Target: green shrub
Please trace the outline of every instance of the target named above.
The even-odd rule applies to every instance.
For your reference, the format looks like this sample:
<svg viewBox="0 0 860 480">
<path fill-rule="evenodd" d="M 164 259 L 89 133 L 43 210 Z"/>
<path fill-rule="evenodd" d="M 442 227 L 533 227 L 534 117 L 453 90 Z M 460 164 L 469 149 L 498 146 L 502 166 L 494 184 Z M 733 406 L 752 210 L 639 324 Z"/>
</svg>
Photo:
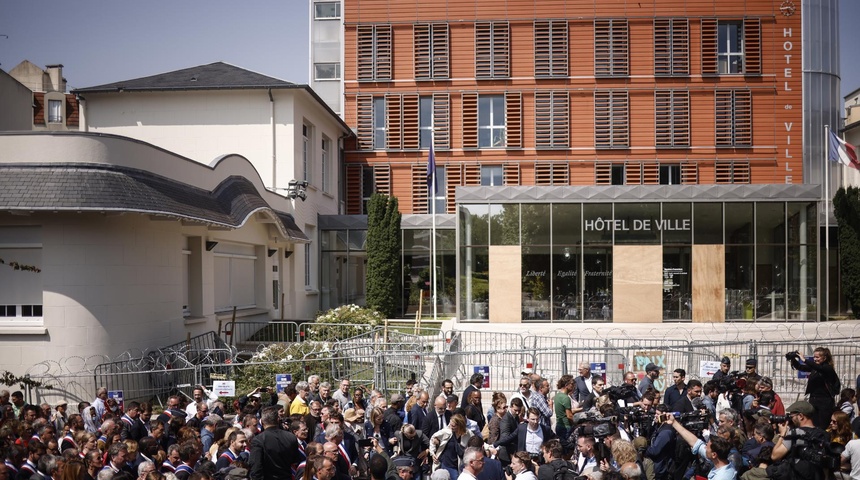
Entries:
<svg viewBox="0 0 860 480">
<path fill-rule="evenodd" d="M 368 308 L 364 308 L 351 304 L 331 309 L 318 315 L 313 324 L 308 325 L 307 330 L 308 336 L 305 340 L 320 341 L 335 341 L 349 338 L 372 331 L 376 327 L 381 325 L 384 321 L 383 315 L 378 312 Z"/>
</svg>

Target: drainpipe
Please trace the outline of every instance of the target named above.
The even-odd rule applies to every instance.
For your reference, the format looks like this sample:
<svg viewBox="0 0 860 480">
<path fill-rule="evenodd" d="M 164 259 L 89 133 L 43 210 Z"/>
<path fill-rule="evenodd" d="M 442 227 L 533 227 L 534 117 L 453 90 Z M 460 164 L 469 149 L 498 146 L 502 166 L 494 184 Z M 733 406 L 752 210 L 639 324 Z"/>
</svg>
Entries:
<svg viewBox="0 0 860 480">
<path fill-rule="evenodd" d="M 272 156 L 272 188 L 274 189 L 278 187 L 277 182 L 277 172 L 276 149 L 276 135 L 275 112 L 275 105 L 271 87 L 267 91 L 269 97 L 270 103 L 271 140 L 272 144 L 271 146 Z"/>
</svg>

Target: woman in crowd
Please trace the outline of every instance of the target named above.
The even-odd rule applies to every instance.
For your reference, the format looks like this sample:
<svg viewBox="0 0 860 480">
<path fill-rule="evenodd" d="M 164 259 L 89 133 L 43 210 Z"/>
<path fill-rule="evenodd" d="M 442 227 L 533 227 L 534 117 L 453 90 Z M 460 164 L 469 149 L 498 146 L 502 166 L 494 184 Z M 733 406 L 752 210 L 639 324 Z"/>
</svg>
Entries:
<svg viewBox="0 0 860 480">
<path fill-rule="evenodd" d="M 836 411 L 832 413 L 829 426 L 828 426 L 827 431 L 830 435 L 831 442 L 835 442 L 844 445 L 853 439 L 853 435 L 848 415 L 842 411 Z"/>
<path fill-rule="evenodd" d="M 813 360 L 806 360 L 797 352 L 786 355 L 791 363 L 792 367 L 799 371 L 810 372 L 805 392 L 809 397 L 808 401 L 815 409 L 813 420 L 815 426 L 824 429 L 828 427 L 831 415 L 835 407 L 834 400 L 839 391 L 831 391 L 838 382 L 838 377 L 835 371 L 833 358 L 829 349 L 825 347 L 818 347 L 813 352 Z"/>
<path fill-rule="evenodd" d="M 461 415 L 457 414 L 452 416 L 448 427 L 442 429 L 433 434 L 430 443 L 430 453 L 433 463 L 433 469 L 445 469 L 449 473 L 451 480 L 456 480 L 459 475 L 459 467 L 464 453 L 472 434 L 466 427 L 466 419 Z"/>
<path fill-rule="evenodd" d="M 488 435 L 484 439 L 486 443 L 491 445 L 496 443 L 499 440 L 501 431 L 500 426 L 501 419 L 507 412 L 507 400 L 505 395 L 500 392 L 494 392 L 492 406 L 494 414 L 488 423 Z"/>
<path fill-rule="evenodd" d="M 849 417 L 849 422 L 853 422 L 855 415 L 855 410 L 853 405 L 856 401 L 856 390 L 849 388 L 845 388 L 840 393 L 840 397 L 838 401 L 838 409 L 846 413 Z"/>
<path fill-rule="evenodd" d="M 381 408 L 375 407 L 370 414 L 370 419 L 365 424 L 365 438 L 376 438 L 379 444 L 385 449 L 389 456 L 393 455 L 392 446 L 390 440 L 393 436 L 389 430 L 389 426 L 384 420 L 384 413 Z"/>
<path fill-rule="evenodd" d="M 513 475 L 511 475 L 505 472 L 506 480 L 513 480 L 515 476 L 517 480 L 538 480 L 533 472 L 534 466 L 528 453 L 524 451 L 520 451 L 511 456 L 511 461 L 510 468 Z"/>
</svg>

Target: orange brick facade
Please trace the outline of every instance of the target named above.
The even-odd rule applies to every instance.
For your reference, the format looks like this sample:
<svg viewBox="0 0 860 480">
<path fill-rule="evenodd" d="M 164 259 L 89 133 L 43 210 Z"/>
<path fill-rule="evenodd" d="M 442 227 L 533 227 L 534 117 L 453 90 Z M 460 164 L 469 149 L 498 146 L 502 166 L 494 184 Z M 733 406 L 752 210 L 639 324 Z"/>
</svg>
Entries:
<svg viewBox="0 0 860 480">
<path fill-rule="evenodd" d="M 661 183 L 661 168 L 672 166 L 677 177 L 672 183 L 697 184 L 738 183 L 802 183 L 801 40 L 800 8 L 784 16 L 781 0 L 490 1 L 486 0 L 423 1 L 344 0 L 344 118 L 360 137 L 346 151 L 346 214 L 364 214 L 362 200 L 372 189 L 399 197 L 402 213 L 429 213 L 425 175 L 428 151 L 419 141 L 419 98 L 431 97 L 437 166 L 446 167 L 447 211 L 454 214 L 456 185 L 481 185 L 481 167 L 502 166 L 504 185 L 573 185 Z M 498 95 L 505 106 L 504 146 L 483 147 L 477 137 L 481 127 L 479 102 L 488 95 Z M 722 24 L 735 24 L 742 35 L 741 72 L 720 74 Z M 384 125 L 372 118 L 381 98 L 385 105 Z M 385 143 L 373 142 L 374 129 Z"/>
</svg>

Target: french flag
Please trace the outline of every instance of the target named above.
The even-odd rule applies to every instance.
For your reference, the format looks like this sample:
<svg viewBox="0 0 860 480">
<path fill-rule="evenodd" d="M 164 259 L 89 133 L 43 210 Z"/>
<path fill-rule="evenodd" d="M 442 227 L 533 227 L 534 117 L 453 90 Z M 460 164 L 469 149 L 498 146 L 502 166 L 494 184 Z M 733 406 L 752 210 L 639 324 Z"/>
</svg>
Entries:
<svg viewBox="0 0 860 480">
<path fill-rule="evenodd" d="M 829 161 L 838 163 L 856 169 L 860 170 L 860 163 L 858 163 L 857 147 L 844 141 L 837 136 L 832 130 L 829 130 L 829 148 L 828 157 Z"/>
</svg>

